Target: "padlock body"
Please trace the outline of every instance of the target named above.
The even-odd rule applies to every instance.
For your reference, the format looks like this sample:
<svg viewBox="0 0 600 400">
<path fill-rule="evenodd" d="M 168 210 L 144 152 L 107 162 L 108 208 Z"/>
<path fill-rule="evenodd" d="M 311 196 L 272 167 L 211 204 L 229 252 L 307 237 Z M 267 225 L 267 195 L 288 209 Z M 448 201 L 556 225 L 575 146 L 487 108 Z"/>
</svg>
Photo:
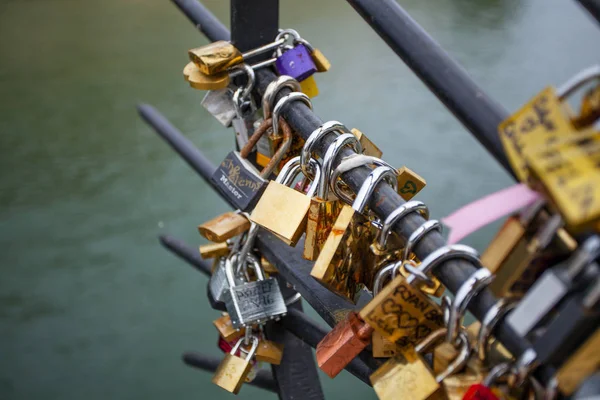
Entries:
<svg viewBox="0 0 600 400">
<path fill-rule="evenodd" d="M 228 245 L 225 241 L 221 243 L 211 243 L 204 245 L 199 246 L 199 250 L 200 254 L 203 259 L 208 259 L 222 257 L 227 255 L 230 250 Z"/>
<path fill-rule="evenodd" d="M 391 358 L 381 366 L 370 376 L 370 380 L 377 395 L 380 400 L 392 400 L 401 399 L 422 400 L 431 399 L 438 400 L 447 399 L 443 389 L 437 382 L 432 372 L 425 361 L 414 350 L 400 353 Z"/>
<path fill-rule="evenodd" d="M 224 293 L 224 302 L 231 319 L 233 327 L 237 329 L 242 327 L 267 321 L 271 319 L 283 316 L 287 312 L 287 308 L 279 287 L 277 280 L 273 278 L 269 278 L 261 281 L 255 281 L 242 284 L 231 287 Z"/>
<path fill-rule="evenodd" d="M 311 202 L 311 199 L 304 194 L 280 183 L 270 180 L 265 191 L 259 200 L 250 217 L 253 222 L 273 233 L 288 245 L 295 246 L 306 228 L 307 216 Z"/>
<path fill-rule="evenodd" d="M 398 185 L 398 192 L 401 197 L 406 201 L 410 200 L 423 189 L 426 185 L 426 181 L 418 174 L 407 167 L 403 166 L 397 170 L 398 175 L 397 179 Z"/>
<path fill-rule="evenodd" d="M 318 49 L 314 49 L 312 53 L 310 53 L 312 59 L 315 64 L 316 67 L 318 72 L 326 72 L 330 69 L 331 65 L 329 61 L 322 52 Z"/>
<path fill-rule="evenodd" d="M 261 177 L 259 173 L 249 161 L 241 157 L 239 152 L 230 152 L 226 158 L 221 163 L 211 178 L 212 182 L 221 193 L 230 200 L 233 206 L 243 211 L 247 211 L 253 208 L 262 194 L 266 187 L 266 181 Z"/>
<path fill-rule="evenodd" d="M 228 128 L 231 127 L 233 119 L 236 117 L 235 107 L 232 98 L 233 94 L 232 90 L 228 88 L 213 90 L 208 91 L 201 102 L 201 105 L 223 125 Z"/>
<path fill-rule="evenodd" d="M 262 339 L 264 340 L 260 340 L 255 356 L 257 361 L 263 361 L 272 364 L 276 365 L 280 365 L 283 355 L 283 351 L 284 347 L 283 344 L 278 343 L 271 341 Z"/>
<path fill-rule="evenodd" d="M 316 72 L 316 67 L 306 47 L 302 44 L 298 44 L 298 45 L 282 54 L 277 60 L 275 64 L 277 70 L 280 75 L 287 75 L 292 77 L 298 81 L 302 81 Z"/>
<path fill-rule="evenodd" d="M 444 320 L 439 306 L 426 295 L 408 283 L 402 275 L 398 275 L 395 279 L 382 289 L 360 312 L 360 316 L 375 329 L 390 340 L 396 342 L 400 350 L 412 348 L 432 332 L 444 326 Z"/>
<path fill-rule="evenodd" d="M 239 338 L 245 334 L 245 328 L 235 329 L 232 324 L 229 315 L 224 315 L 219 318 L 213 321 L 213 325 L 215 326 L 220 335 L 225 341 L 230 342 L 235 340 Z"/>
<path fill-rule="evenodd" d="M 315 80 L 314 75 L 312 75 L 303 80 L 304 81 L 299 82 L 300 84 L 301 91 L 309 97 L 312 98 L 316 97 L 319 93 L 319 89 Z"/>
<path fill-rule="evenodd" d="M 339 374 L 351 360 L 352 361 L 370 342 L 373 329 L 363 321 L 360 318 L 356 312 L 349 312 L 346 318 L 336 325 L 318 344 L 316 348 L 316 357 L 319 368 L 325 372 L 329 377 L 333 378 Z"/>
<path fill-rule="evenodd" d="M 376 157 L 381 159 L 382 152 L 364 133 L 356 128 L 352 128 L 351 133 L 357 138 L 361 145 L 363 149 L 363 154 Z"/>
<path fill-rule="evenodd" d="M 189 50 L 188 53 L 190 60 L 196 64 L 202 73 L 209 75 L 225 71 L 227 69 L 243 61 L 242 53 L 230 43 L 225 41 L 217 41 L 204 46 Z"/>
<path fill-rule="evenodd" d="M 232 238 L 250 229 L 250 223 L 245 216 L 235 212 L 226 212 L 198 226 L 199 233 L 208 240 L 218 243 L 224 242 L 228 239 Z"/>
<path fill-rule="evenodd" d="M 304 245 L 303 258 L 312 261 L 317 259 L 328 237 L 343 206 L 340 201 L 327 201 L 314 196 L 310 201 L 306 225 L 306 236 Z"/>
<path fill-rule="evenodd" d="M 237 356 L 226 353 L 224 358 L 219 365 L 212 379 L 213 383 L 230 392 L 236 394 L 239 392 L 244 382 L 252 367 L 251 363 Z"/>
<path fill-rule="evenodd" d="M 226 88 L 230 82 L 230 77 L 226 72 L 210 75 L 203 74 L 193 62 L 189 62 L 185 67 L 183 71 L 184 79 L 189 83 L 191 87 L 200 90 L 217 90 Z"/>
<path fill-rule="evenodd" d="M 556 375 L 560 391 L 565 395 L 569 395 L 573 394 L 585 379 L 598 370 L 600 363 L 600 330 L 596 329 L 596 332 L 589 337 L 569 359 L 559 369 Z"/>
<path fill-rule="evenodd" d="M 372 351 L 373 357 L 378 358 L 389 358 L 394 356 L 397 352 L 396 344 L 385 337 L 375 330 L 372 335 Z"/>
<path fill-rule="evenodd" d="M 218 263 L 209 280 L 209 291 L 214 301 L 222 302 L 224 294 L 229 289 L 229 285 L 226 277 L 225 268 L 225 258 L 221 258 Z"/>
<path fill-rule="evenodd" d="M 491 389 L 484 385 L 479 383 L 477 383 L 472 385 L 467 391 L 462 398 L 464 400 L 500 400 L 496 395 Z"/>
</svg>

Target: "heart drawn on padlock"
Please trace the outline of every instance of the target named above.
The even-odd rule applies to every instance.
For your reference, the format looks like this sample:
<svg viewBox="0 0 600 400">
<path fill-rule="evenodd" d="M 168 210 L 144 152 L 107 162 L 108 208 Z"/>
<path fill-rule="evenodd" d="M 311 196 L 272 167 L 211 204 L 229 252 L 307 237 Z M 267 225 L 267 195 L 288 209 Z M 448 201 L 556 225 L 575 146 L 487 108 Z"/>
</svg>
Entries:
<svg viewBox="0 0 600 400">
<path fill-rule="evenodd" d="M 416 327 L 418 325 L 418 321 L 416 318 L 412 317 L 410 313 L 404 311 L 399 314 L 399 317 L 397 323 L 398 328 L 400 328 L 407 329 Z"/>
<path fill-rule="evenodd" d="M 426 337 L 430 334 L 432 330 L 428 326 L 424 325 L 419 325 L 416 330 L 415 335 L 417 339 L 421 339 Z"/>
</svg>

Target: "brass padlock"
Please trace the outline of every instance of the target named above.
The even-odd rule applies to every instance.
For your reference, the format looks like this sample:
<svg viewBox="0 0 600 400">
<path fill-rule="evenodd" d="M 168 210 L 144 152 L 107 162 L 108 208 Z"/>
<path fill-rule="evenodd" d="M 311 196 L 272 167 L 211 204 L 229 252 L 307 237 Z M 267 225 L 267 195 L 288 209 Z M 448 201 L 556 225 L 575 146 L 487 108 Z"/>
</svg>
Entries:
<svg viewBox="0 0 600 400">
<path fill-rule="evenodd" d="M 369 220 L 363 214 L 371 195 L 378 184 L 385 178 L 395 189 L 396 181 L 396 176 L 391 168 L 383 166 L 374 169 L 357 194 L 352 206 L 344 205 L 311 271 L 311 276 L 330 289 L 354 302 L 359 291 L 364 284 L 367 266 L 365 257 L 369 255 L 368 246 L 373 240 L 373 235 Z"/>
<path fill-rule="evenodd" d="M 600 84 L 597 84 L 596 86 L 588 90 L 584 95 L 581 101 L 581 108 L 579 114 L 571 120 L 577 129 L 581 129 L 585 127 L 593 124 L 596 120 L 600 119 Z"/>
<path fill-rule="evenodd" d="M 600 330 L 596 330 L 596 332 L 589 337 L 569 359 L 560 367 L 556 375 L 559 387 L 562 393 L 566 395 L 572 395 L 585 379 L 600 368 Z"/>
<path fill-rule="evenodd" d="M 199 69 L 203 74 L 210 75 L 225 71 L 227 69 L 235 65 L 243 62 L 243 57 L 241 52 L 230 43 L 220 40 L 198 48 L 190 49 L 188 53 L 190 59 Z"/>
<path fill-rule="evenodd" d="M 252 368 L 251 362 L 257 350 L 259 342 L 257 338 L 253 336 L 251 336 L 252 346 L 245 359 L 242 358 L 236 355 L 244 339 L 245 338 L 240 338 L 232 349 L 230 353 L 225 354 L 225 358 L 220 363 L 212 379 L 213 383 L 230 392 L 235 394 L 239 393 L 241 387 Z"/>
<path fill-rule="evenodd" d="M 401 197 L 406 201 L 410 200 L 423 189 L 426 185 L 425 179 L 415 172 L 407 167 L 403 166 L 397 170 L 398 178 L 398 192 Z"/>
<path fill-rule="evenodd" d="M 293 182 L 296 176 L 301 172 L 300 163 L 300 156 L 290 160 L 282 169 L 275 181 L 271 180 L 250 216 L 251 221 L 273 233 L 288 245 L 295 246 L 305 229 L 308 210 L 310 206 L 310 199 L 316 191 L 318 185 L 314 184 L 306 195 L 289 187 Z M 314 160 L 314 167 L 320 177 L 320 168 Z"/>
<path fill-rule="evenodd" d="M 313 74 L 300 82 L 301 90 L 304 93 L 309 97 L 312 98 L 316 97 L 319 93 L 319 89 Z"/>
<path fill-rule="evenodd" d="M 210 76 L 202 73 L 196 65 L 192 61 L 185 66 L 183 71 L 184 79 L 189 83 L 191 87 L 200 90 L 214 90 L 226 88 L 230 82 L 230 77 L 227 72 L 223 72 Z"/>
<path fill-rule="evenodd" d="M 225 242 L 226 240 L 245 232 L 250 229 L 250 222 L 244 214 L 237 212 L 226 212 L 198 226 L 199 233 L 208 240 L 218 243 Z"/>
<path fill-rule="evenodd" d="M 396 344 L 385 337 L 378 332 L 374 331 L 371 339 L 372 343 L 372 351 L 373 357 L 378 358 L 389 358 L 397 354 L 397 349 Z"/>
<path fill-rule="evenodd" d="M 379 158 L 382 156 L 382 152 L 364 133 L 356 128 L 351 128 L 351 132 L 359 141 L 363 149 L 363 154 L 370 156 L 373 156 Z"/>
<path fill-rule="evenodd" d="M 271 341 L 262 338 L 259 342 L 258 347 L 256 353 L 256 360 L 265 362 L 276 365 L 280 365 L 283 355 L 284 345 L 282 344 Z"/>
<path fill-rule="evenodd" d="M 204 245 L 199 246 L 199 250 L 200 254 L 203 259 L 209 259 L 221 257 L 228 255 L 230 251 L 229 244 L 227 241 L 219 243 L 211 243 Z"/>
<path fill-rule="evenodd" d="M 235 329 L 232 324 L 230 317 L 226 312 L 221 317 L 213 321 L 213 325 L 215 326 L 218 331 L 220 336 L 228 342 L 234 341 L 244 335 L 246 330 L 243 326 L 241 329 Z"/>
</svg>

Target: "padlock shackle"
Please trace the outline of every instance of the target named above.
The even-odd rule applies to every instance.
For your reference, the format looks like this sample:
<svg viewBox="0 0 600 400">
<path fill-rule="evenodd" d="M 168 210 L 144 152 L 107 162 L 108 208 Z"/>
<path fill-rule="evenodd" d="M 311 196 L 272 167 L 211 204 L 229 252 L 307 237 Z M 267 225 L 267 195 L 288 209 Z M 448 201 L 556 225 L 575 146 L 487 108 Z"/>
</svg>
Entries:
<svg viewBox="0 0 600 400">
<path fill-rule="evenodd" d="M 376 157 L 362 154 L 355 154 L 344 158 L 342 160 L 334 170 L 330 178 L 330 189 L 332 189 L 336 196 L 350 205 L 354 199 L 343 191 L 339 184 L 342 180 L 338 180 L 342 174 L 355 168 L 368 165 L 381 166 L 386 166 L 394 170 L 394 167 L 388 163 Z"/>
<path fill-rule="evenodd" d="M 395 169 L 385 166 L 375 167 L 366 178 L 357 194 L 352 206 L 355 211 L 362 214 L 376 187 L 382 180 L 386 179 L 392 188 L 397 192 L 397 177 Z"/>
<path fill-rule="evenodd" d="M 280 123 L 282 127 L 283 135 L 283 140 L 275 154 L 271 158 L 267 165 L 261 170 L 260 174 L 263 179 L 268 179 L 273 170 L 277 167 L 291 146 L 292 140 L 292 134 L 291 129 L 285 120 L 281 119 Z M 266 133 L 271 126 L 272 123 L 271 118 L 263 121 L 248 140 L 248 141 L 240 151 L 241 158 L 246 159 L 262 136 Z"/>
<path fill-rule="evenodd" d="M 311 111 L 313 108 L 312 103 L 309 97 L 305 94 L 299 91 L 295 91 L 288 94 L 284 96 L 278 101 L 273 109 L 272 114 L 272 125 L 273 133 L 279 133 L 280 114 L 283 108 L 288 104 L 295 101 L 302 101 L 306 105 L 307 105 Z"/>
<path fill-rule="evenodd" d="M 435 230 L 441 234 L 443 230 L 442 226 L 438 220 L 428 220 L 417 228 L 409 237 L 406 242 L 402 258 L 403 261 L 407 261 L 412 250 L 421 239 L 431 231 Z M 427 216 L 423 215 L 423 219 L 428 219 L 428 214 Z"/>
<path fill-rule="evenodd" d="M 456 357 L 448 364 L 446 368 L 435 377 L 436 381 L 440 383 L 449 376 L 465 367 L 470 357 L 470 351 L 471 349 L 468 337 L 464 330 L 460 330 L 458 337 L 458 341 L 452 344 L 457 348 L 461 348 Z M 431 352 L 432 347 L 436 346 L 444 341 L 447 332 L 447 328 L 441 328 L 432 332 L 419 343 L 415 346 L 415 351 L 420 354 Z"/>
<path fill-rule="evenodd" d="M 252 344 L 251 348 L 247 353 L 245 361 L 250 361 L 255 355 L 258 348 L 259 342 L 258 338 L 253 335 L 249 337 L 251 338 Z M 230 354 L 235 356 L 235 355 L 240 348 L 241 344 L 245 341 L 245 337 L 241 337 L 236 343 L 232 349 L 231 348 Z"/>
<path fill-rule="evenodd" d="M 278 78 L 271 82 L 269 84 L 265 90 L 262 101 L 263 117 L 265 120 L 272 117 L 272 110 L 274 106 L 274 102 L 276 97 L 280 90 L 287 87 L 293 92 L 301 92 L 301 87 L 298 81 L 290 76 L 284 75 L 278 76 Z"/>
<path fill-rule="evenodd" d="M 567 98 L 584 85 L 594 79 L 600 78 L 600 65 L 596 64 L 582 70 L 557 89 L 556 88 L 556 93 L 558 97 L 561 101 Z"/>
<path fill-rule="evenodd" d="M 333 163 L 343 148 L 347 146 L 352 146 L 357 153 L 362 153 L 363 149 L 361 144 L 357 138 L 351 133 L 343 133 L 336 138 L 328 147 L 323 158 L 321 175 L 318 186 L 318 197 L 324 200 L 327 200 L 329 196 L 329 192 L 330 180 L 332 172 Z"/>
<path fill-rule="evenodd" d="M 450 343 L 456 343 L 468 304 L 484 289 L 492 282 L 495 276 L 487 268 L 480 268 L 468 277 L 458 289 L 452 302 L 450 307 L 447 325 L 447 330 L 446 341 Z"/>
<path fill-rule="evenodd" d="M 425 275 L 430 275 L 436 267 L 450 259 L 461 259 L 469 261 L 476 265 L 481 265 L 478 252 L 474 249 L 472 247 L 461 244 L 455 244 L 449 245 L 437 249 L 431 253 L 420 263 L 419 268 Z M 407 278 L 407 283 L 412 284 L 418 278 L 412 275 Z"/>
<path fill-rule="evenodd" d="M 484 317 L 481 321 L 480 329 L 479 329 L 476 343 L 474 347 L 479 360 L 483 363 L 485 363 L 487 359 L 490 347 L 490 339 L 498 322 L 502 319 L 518 305 L 518 298 L 514 297 L 502 297 L 487 311 Z"/>
<path fill-rule="evenodd" d="M 429 217 L 429 211 L 427 206 L 422 202 L 413 200 L 399 206 L 387 216 L 382 225 L 378 235 L 377 244 L 378 249 L 384 251 L 387 247 L 387 241 L 391 230 L 401 219 L 414 212 L 419 212 L 426 221 Z M 409 252 L 405 251 L 402 260 L 408 259 Z"/>
<path fill-rule="evenodd" d="M 305 176 L 310 176 L 314 173 L 309 169 L 309 161 L 313 156 L 313 150 L 315 145 L 323 138 L 327 135 L 334 132 L 343 133 L 349 133 L 348 128 L 340 122 L 331 120 L 324 123 L 312 132 L 306 140 L 301 151 L 301 164 L 303 172 Z"/>
<path fill-rule="evenodd" d="M 252 268 L 255 272 L 257 276 L 257 280 L 262 281 L 264 281 L 266 278 L 264 274 L 264 271 L 261 264 L 259 260 L 251 254 L 248 254 L 247 258 L 250 262 L 251 263 L 246 262 L 245 264 L 247 269 L 248 267 Z"/>
<path fill-rule="evenodd" d="M 241 96 L 242 100 L 249 97 L 254 87 L 256 80 L 254 69 L 247 64 L 243 63 L 232 67 L 233 71 L 239 70 L 243 71 L 246 75 L 248 80 L 246 84 L 242 89 L 241 87 L 236 90 L 234 94 L 234 103 L 237 108 L 239 101 L 239 96 Z M 236 100 L 236 93 L 238 97 Z"/>
</svg>

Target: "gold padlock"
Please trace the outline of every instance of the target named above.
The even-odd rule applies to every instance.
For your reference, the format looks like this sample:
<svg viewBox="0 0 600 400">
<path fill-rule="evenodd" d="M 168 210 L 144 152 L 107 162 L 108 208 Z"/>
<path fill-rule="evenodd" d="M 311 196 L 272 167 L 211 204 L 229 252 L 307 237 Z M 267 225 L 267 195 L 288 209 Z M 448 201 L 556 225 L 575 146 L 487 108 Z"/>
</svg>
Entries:
<svg viewBox="0 0 600 400">
<path fill-rule="evenodd" d="M 212 75 L 222 72 L 235 65 L 243 62 L 243 57 L 241 52 L 230 43 L 225 41 L 217 41 L 198 48 L 190 49 L 188 53 L 190 59 L 199 69 L 203 74 Z"/>
<path fill-rule="evenodd" d="M 574 393 L 585 379 L 600 368 L 600 330 L 597 329 L 595 333 L 590 336 L 577 350 L 559 369 L 556 375 L 560 391 L 566 395 L 570 395 Z"/>
<path fill-rule="evenodd" d="M 212 243 L 204 245 L 199 246 L 199 250 L 200 254 L 203 259 L 208 259 L 222 257 L 228 255 L 230 251 L 229 244 L 226 242 L 222 242 L 220 243 Z"/>
<path fill-rule="evenodd" d="M 283 355 L 284 345 L 270 341 L 262 338 L 259 342 L 258 347 L 256 353 L 256 360 L 265 362 L 276 365 L 280 365 Z"/>
<path fill-rule="evenodd" d="M 225 358 L 220 363 L 212 379 L 213 383 L 230 392 L 236 394 L 238 394 L 242 386 L 252 367 L 251 362 L 256 353 L 259 342 L 257 338 L 253 336 L 251 336 L 252 346 L 245 359 L 242 358 L 236 355 L 244 339 L 245 338 L 240 338 L 236 344 L 232 349 L 230 353 L 225 354 Z"/>
<path fill-rule="evenodd" d="M 225 242 L 226 240 L 245 232 L 250 229 L 250 221 L 243 214 L 236 212 L 226 212 L 198 226 L 199 233 L 208 240 L 218 243 Z"/>
<path fill-rule="evenodd" d="M 369 256 L 368 246 L 374 240 L 374 234 L 369 219 L 363 215 L 369 199 L 375 188 L 385 178 L 395 189 L 396 183 L 396 177 L 393 168 L 382 166 L 374 169 L 357 194 L 352 206 L 344 205 L 311 271 L 311 276 L 330 289 L 354 302 L 360 289 L 364 286 L 366 270 L 368 266 L 366 257 Z"/>
<path fill-rule="evenodd" d="M 406 201 L 410 200 L 423 189 L 426 185 L 425 179 L 415 172 L 407 167 L 403 166 L 397 170 L 398 176 L 398 194 Z"/>
<path fill-rule="evenodd" d="M 388 358 L 392 357 L 397 354 L 397 348 L 395 343 L 389 340 L 378 332 L 374 331 L 372 335 L 372 354 L 374 358 Z"/>
<path fill-rule="evenodd" d="M 359 141 L 362 146 L 363 150 L 363 154 L 379 158 L 382 156 L 382 152 L 364 133 L 356 128 L 351 128 L 351 132 Z"/>
<path fill-rule="evenodd" d="M 185 79 L 190 85 L 193 88 L 201 90 L 214 90 L 226 88 L 230 82 L 230 77 L 227 72 L 223 72 L 213 75 L 209 75 L 203 74 L 193 62 L 189 62 L 184 68 L 183 73 Z"/>
<path fill-rule="evenodd" d="M 598 84 L 586 92 L 583 97 L 581 103 L 581 109 L 578 115 L 573 120 L 573 124 L 577 129 L 581 129 L 594 123 L 598 119 L 600 119 L 600 84 Z"/>
<path fill-rule="evenodd" d="M 307 95 L 308 97 L 312 98 L 316 97 L 319 93 L 319 89 L 315 80 L 314 75 L 312 75 L 299 82 L 301 87 L 301 91 Z"/>
<path fill-rule="evenodd" d="M 213 321 L 213 324 L 219 332 L 220 336 L 228 342 L 230 342 L 239 338 L 245 334 L 245 328 L 237 329 L 233 328 L 233 326 L 230 317 L 226 312 L 224 315 L 217 319 Z"/>
</svg>

